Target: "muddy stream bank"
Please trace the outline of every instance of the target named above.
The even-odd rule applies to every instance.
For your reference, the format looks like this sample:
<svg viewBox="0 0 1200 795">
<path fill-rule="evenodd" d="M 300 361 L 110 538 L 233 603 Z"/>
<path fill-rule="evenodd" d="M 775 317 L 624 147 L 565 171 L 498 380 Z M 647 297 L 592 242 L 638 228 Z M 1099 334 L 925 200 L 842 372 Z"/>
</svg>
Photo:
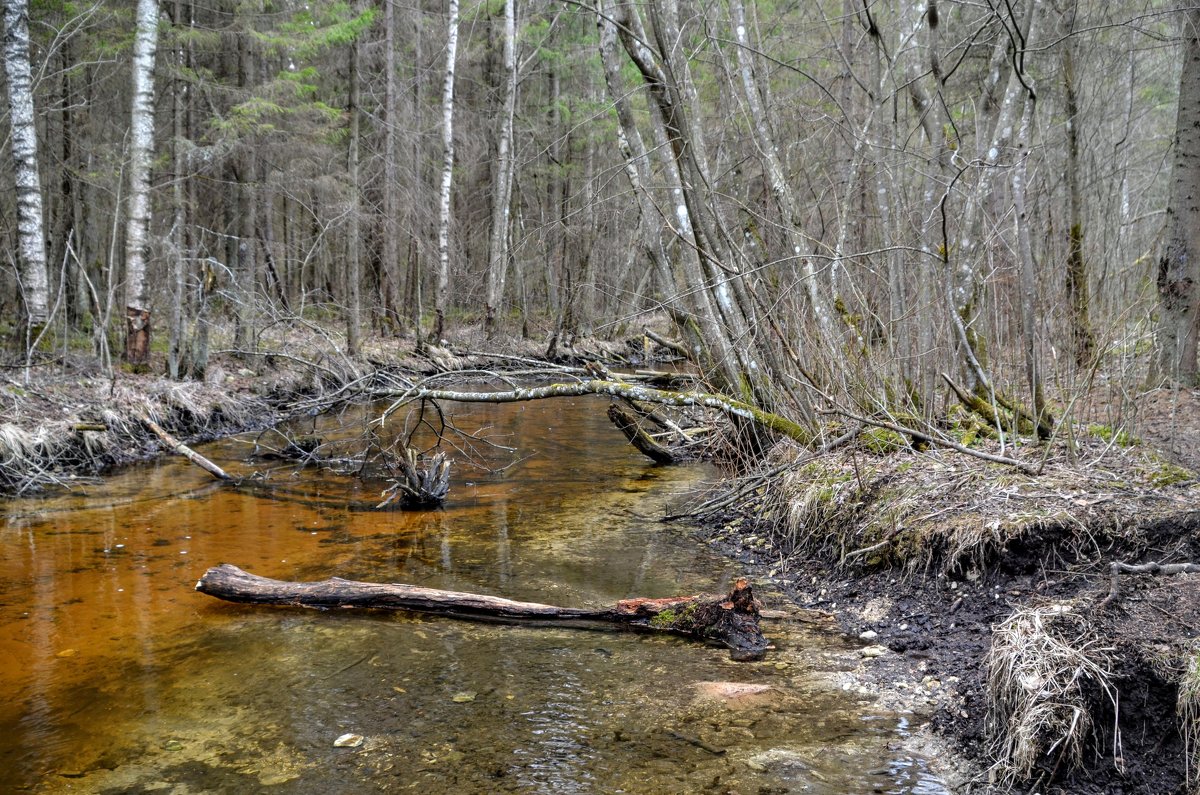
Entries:
<svg viewBox="0 0 1200 795">
<path fill-rule="evenodd" d="M 503 447 L 479 446 L 482 467 L 457 461 L 447 507 L 429 514 L 357 511 L 379 492 L 331 473 L 274 466 L 269 479 L 288 494 L 244 493 L 215 485 L 199 470 L 176 458 L 126 470 L 63 496 L 5 501 L 0 580 L 0 778 L 8 791 L 114 793 L 568 792 L 585 793 L 943 793 L 943 785 L 904 744 L 913 718 L 882 708 L 870 694 L 843 690 L 839 674 L 862 664 L 859 647 L 799 619 L 764 622 L 778 648 L 759 663 L 733 663 L 725 651 L 670 638 L 562 629 L 523 628 L 401 615 L 333 613 L 234 606 L 196 594 L 192 586 L 207 567 L 226 562 L 278 579 L 344 578 L 402 582 L 566 605 L 606 604 L 631 596 L 662 596 L 724 589 L 741 570 L 679 528 L 656 521 L 669 506 L 689 501 L 712 472 L 703 466 L 656 468 L 627 446 L 605 419 L 602 403 L 583 399 L 514 405 L 454 407 L 457 423 Z M 246 462 L 251 435 L 205 445 L 201 451 L 232 472 L 267 468 Z M 345 733 L 362 736 L 357 747 L 334 747 Z"/>
</svg>

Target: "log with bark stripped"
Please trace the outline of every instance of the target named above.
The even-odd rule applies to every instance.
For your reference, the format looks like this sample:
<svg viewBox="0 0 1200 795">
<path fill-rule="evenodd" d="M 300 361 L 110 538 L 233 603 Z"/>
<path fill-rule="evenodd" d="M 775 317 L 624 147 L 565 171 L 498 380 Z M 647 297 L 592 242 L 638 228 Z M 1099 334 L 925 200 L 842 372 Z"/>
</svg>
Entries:
<svg viewBox="0 0 1200 795">
<path fill-rule="evenodd" d="M 198 582 L 195 590 L 224 600 L 241 603 L 298 606 L 325 609 L 365 608 L 403 610 L 467 618 L 522 623 L 610 624 L 623 629 L 674 634 L 728 647 L 734 659 L 760 659 L 770 645 L 759 629 L 759 610 L 748 581 L 740 578 L 726 596 L 700 595 L 656 599 L 640 598 L 621 600 L 612 606 L 590 609 L 514 601 L 492 596 L 434 589 L 398 583 L 373 583 L 332 578 L 316 582 L 287 582 L 253 575 L 228 563 L 209 569 Z"/>
</svg>

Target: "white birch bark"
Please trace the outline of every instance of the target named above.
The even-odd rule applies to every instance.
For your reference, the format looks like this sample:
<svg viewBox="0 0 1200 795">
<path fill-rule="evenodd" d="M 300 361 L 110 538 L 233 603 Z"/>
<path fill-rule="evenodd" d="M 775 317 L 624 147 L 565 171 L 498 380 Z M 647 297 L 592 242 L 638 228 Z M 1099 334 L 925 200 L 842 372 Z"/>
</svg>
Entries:
<svg viewBox="0 0 1200 795">
<path fill-rule="evenodd" d="M 435 343 L 441 336 L 444 329 L 449 283 L 449 265 L 451 192 L 454 161 L 453 121 L 455 92 L 455 69 L 459 21 L 459 0 L 449 0 L 448 5 L 446 60 L 443 94 L 443 122 L 442 127 L 443 163 L 439 204 L 438 259 L 434 299 L 436 316 L 432 335 Z"/>
<path fill-rule="evenodd" d="M 30 60 L 30 40 L 28 28 L 28 0 L 4 0 L 4 66 L 7 79 L 17 212 L 18 261 L 27 321 L 31 328 L 44 325 L 49 317 L 48 285 L 42 200 L 37 157 L 37 144 Z"/>
<path fill-rule="evenodd" d="M 489 242 L 489 257 L 485 303 L 485 323 L 488 335 L 492 336 L 496 329 L 496 314 L 503 299 L 509 258 L 509 228 L 513 173 L 512 142 L 517 89 L 516 46 L 516 0 L 505 0 L 504 21 L 503 66 L 505 77 L 505 88 L 503 104 L 498 122 L 496 181 L 492 197 L 493 201 Z"/>
<path fill-rule="evenodd" d="M 618 149 L 623 159 L 625 173 L 639 207 L 638 236 L 641 249 L 662 285 L 670 285 L 674 281 L 669 256 L 664 245 L 663 219 L 649 187 L 652 183 L 649 159 L 644 140 L 638 127 L 629 100 L 629 92 L 620 77 L 621 63 L 618 56 L 617 28 L 611 15 L 610 2 L 601 1 L 598 14 L 599 46 L 607 88 L 617 114 L 619 124 L 616 132 Z M 666 307 L 677 315 L 684 310 L 677 294 L 669 294 L 662 297 Z"/>
<path fill-rule="evenodd" d="M 149 351 L 150 325 L 150 311 L 145 278 L 149 247 L 150 203 L 150 169 L 153 152 L 154 124 L 154 73 L 159 9 L 157 0 L 137 0 L 137 24 L 132 65 L 133 95 L 131 113 L 129 187 L 125 258 L 126 278 L 126 359 L 134 363 L 144 363 Z"/>
</svg>

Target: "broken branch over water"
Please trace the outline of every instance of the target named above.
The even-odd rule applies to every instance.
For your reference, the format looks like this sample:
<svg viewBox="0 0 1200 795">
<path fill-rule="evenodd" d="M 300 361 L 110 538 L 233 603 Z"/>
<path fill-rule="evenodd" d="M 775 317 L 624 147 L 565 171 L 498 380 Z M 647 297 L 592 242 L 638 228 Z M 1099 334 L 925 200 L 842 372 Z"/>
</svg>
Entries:
<svg viewBox="0 0 1200 795">
<path fill-rule="evenodd" d="M 562 383 L 492 392 L 477 392 L 417 387 L 402 391 L 389 391 L 376 393 L 377 397 L 394 398 L 393 402 L 384 413 L 384 418 L 411 402 L 419 400 L 446 400 L 464 402 L 497 403 L 519 402 L 558 397 L 577 397 L 587 395 L 605 395 L 632 400 L 680 407 L 695 406 L 718 410 L 728 416 L 750 421 L 805 445 L 812 441 L 812 434 L 799 424 L 780 415 L 764 411 L 750 404 L 721 395 L 694 391 L 671 391 L 611 380 L 589 380 L 571 383 Z"/>
<path fill-rule="evenodd" d="M 758 625 L 760 614 L 748 581 L 740 578 L 727 596 L 697 595 L 658 599 L 638 598 L 622 600 L 612 606 L 597 609 L 571 608 L 510 600 L 492 596 L 427 588 L 408 584 L 360 582 L 333 577 L 319 582 L 290 582 L 256 576 L 228 563 L 209 569 L 198 582 L 195 590 L 227 601 L 254 604 L 289 605 L 323 609 L 342 608 L 392 609 L 516 623 L 568 622 L 612 624 L 629 630 L 675 634 L 729 647 L 735 659 L 760 659 L 769 646 Z"/>
</svg>

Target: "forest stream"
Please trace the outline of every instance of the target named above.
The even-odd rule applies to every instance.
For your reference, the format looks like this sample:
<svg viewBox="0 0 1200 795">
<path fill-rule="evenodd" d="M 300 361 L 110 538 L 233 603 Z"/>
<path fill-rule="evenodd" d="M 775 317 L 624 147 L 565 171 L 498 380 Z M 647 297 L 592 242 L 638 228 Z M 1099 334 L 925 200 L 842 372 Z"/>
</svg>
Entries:
<svg viewBox="0 0 1200 795">
<path fill-rule="evenodd" d="M 0 781 L 8 792 L 165 793 L 666 793 L 945 793 L 943 785 L 904 744 L 911 717 L 882 710 L 868 694 L 844 690 L 836 675 L 859 664 L 858 646 L 800 619 L 764 619 L 764 628 L 776 647 L 761 662 L 733 662 L 727 651 L 664 636 L 503 625 L 410 615 L 237 606 L 195 593 L 195 581 L 210 566 L 230 562 L 254 573 L 286 580 L 348 579 L 407 583 L 571 606 L 605 605 L 630 596 L 656 597 L 727 589 L 740 570 L 677 526 L 658 521 L 668 508 L 692 500 L 715 473 L 704 465 L 655 467 L 628 446 L 608 422 L 601 401 L 584 398 L 518 405 L 453 405 L 455 423 L 494 444 L 475 443 L 475 464 L 455 449 L 452 487 L 445 509 L 427 512 L 357 511 L 378 501 L 379 485 L 295 465 L 249 460 L 254 434 L 201 446 L 201 452 L 232 472 L 266 471 L 277 493 L 231 489 L 177 457 L 129 469 L 61 496 L 7 501 L 0 541 Z"/>
</svg>

